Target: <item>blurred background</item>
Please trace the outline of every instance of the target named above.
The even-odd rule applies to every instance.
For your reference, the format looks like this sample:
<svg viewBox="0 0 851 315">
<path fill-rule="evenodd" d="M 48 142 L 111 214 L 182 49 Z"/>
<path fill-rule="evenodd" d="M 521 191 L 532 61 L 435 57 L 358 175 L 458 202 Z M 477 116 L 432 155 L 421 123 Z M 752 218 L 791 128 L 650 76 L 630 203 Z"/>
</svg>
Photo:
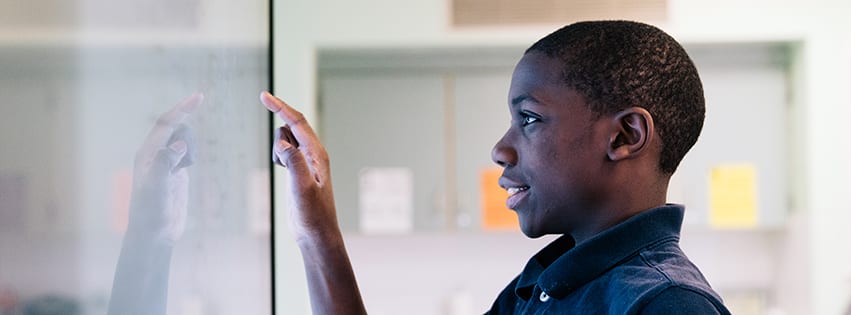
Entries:
<svg viewBox="0 0 851 315">
<path fill-rule="evenodd" d="M 688 206 L 681 245 L 736 314 L 847 314 L 851 297 L 851 206 L 846 200 L 851 191 L 851 128 L 846 121 L 851 111 L 851 5 L 848 1 L 800 1 L 608 0 L 604 1 L 552 0 L 360 0 L 283 1 L 273 8 L 275 91 L 309 115 L 329 149 L 340 218 L 368 310 L 376 314 L 467 314 L 483 312 L 530 256 L 551 239 L 527 240 L 500 211 L 498 192 L 492 192 L 494 176 L 489 150 L 508 126 L 507 93 L 511 70 L 525 48 L 543 36 L 568 23 L 590 19 L 634 19 L 657 25 L 683 43 L 699 68 L 707 96 L 707 119 L 703 134 L 672 180 L 668 200 Z M 290 305 L 305 298 L 302 287 L 279 285 L 299 278 L 298 269 L 286 267 L 283 257 L 276 267 L 278 305 Z M 283 232 L 279 234 L 277 257 L 297 254 Z M 375 201 L 381 193 L 398 197 Z"/>
<path fill-rule="evenodd" d="M 553 238 L 530 240 L 521 234 L 494 181 L 498 174 L 490 160 L 490 149 L 508 126 L 507 93 L 512 67 L 532 42 L 566 24 L 587 19 L 632 19 L 655 24 L 682 42 L 698 66 L 707 95 L 707 121 L 700 140 L 683 162 L 669 189 L 669 201 L 687 205 L 682 246 L 735 314 L 848 314 L 851 300 L 851 207 L 846 199 L 851 192 L 851 126 L 851 5 L 848 1 L 562 0 L 316 0 L 312 1 L 134 0 L 0 0 L 0 314 L 105 314 L 126 223 L 134 155 L 159 115 L 195 91 L 205 93 L 205 101 L 187 123 L 196 131 L 197 156 L 190 172 L 190 196 L 186 232 L 173 248 L 167 314 L 272 314 L 308 314 L 309 308 L 301 260 L 282 214 L 269 221 L 273 196 L 276 213 L 286 213 L 284 170 L 269 168 L 269 132 L 273 126 L 257 99 L 260 90 L 270 89 L 305 113 L 330 151 L 340 220 L 368 310 L 373 314 L 475 314 L 482 313 L 531 256 Z"/>
</svg>

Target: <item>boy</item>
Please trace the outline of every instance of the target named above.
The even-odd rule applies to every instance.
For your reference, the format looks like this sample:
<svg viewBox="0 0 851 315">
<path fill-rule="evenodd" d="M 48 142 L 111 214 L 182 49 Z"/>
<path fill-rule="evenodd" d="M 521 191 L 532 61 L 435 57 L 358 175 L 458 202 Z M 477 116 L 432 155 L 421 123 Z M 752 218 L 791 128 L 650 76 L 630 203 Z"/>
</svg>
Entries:
<svg viewBox="0 0 851 315">
<path fill-rule="evenodd" d="M 623 21 L 600 21 L 571 24 L 543 38 L 528 49 L 515 68 L 509 93 L 510 127 L 491 152 L 493 160 L 505 170 L 498 183 L 510 193 L 506 205 L 517 213 L 523 233 L 533 238 L 548 234 L 563 234 L 529 260 L 522 273 L 506 287 L 488 312 L 494 314 L 729 314 L 717 294 L 677 246 L 684 207 L 665 204 L 668 181 L 682 158 L 696 141 L 703 124 L 704 104 L 702 85 L 692 61 L 678 43 L 659 29 L 645 24 Z M 291 222 L 306 268 L 314 314 L 361 314 L 365 312 L 336 219 L 327 154 L 303 116 L 273 95 L 262 93 L 261 102 L 287 123 L 277 131 L 273 152 L 275 162 L 291 170 Z"/>
</svg>

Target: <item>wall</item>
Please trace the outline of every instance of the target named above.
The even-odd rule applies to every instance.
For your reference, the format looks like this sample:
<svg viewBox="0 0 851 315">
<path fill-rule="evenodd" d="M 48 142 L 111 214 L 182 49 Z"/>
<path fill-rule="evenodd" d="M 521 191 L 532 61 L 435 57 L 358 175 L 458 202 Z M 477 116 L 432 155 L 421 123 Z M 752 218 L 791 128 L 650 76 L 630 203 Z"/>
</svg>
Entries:
<svg viewBox="0 0 851 315">
<path fill-rule="evenodd" d="M 775 1 L 746 1 L 670 0 L 669 5 L 669 21 L 658 25 L 685 43 L 772 41 L 792 41 L 800 44 L 800 50 L 793 58 L 794 106 L 793 125 L 798 127 L 792 140 L 797 150 L 789 153 L 798 174 L 787 236 L 787 250 L 807 250 L 788 255 L 798 260 L 789 268 L 797 274 L 785 296 L 796 299 L 792 314 L 838 314 L 844 310 L 851 296 L 851 282 L 849 278 L 851 251 L 841 240 L 851 239 L 851 230 L 846 226 L 851 220 L 851 212 L 845 198 L 851 191 L 846 181 L 851 172 L 851 131 L 845 121 L 851 112 L 851 29 L 851 6 L 843 1 L 809 1 L 797 0 Z M 527 45 L 554 29 L 555 24 L 515 28 L 486 28 L 454 30 L 449 26 L 448 2 L 423 0 L 380 0 L 362 1 L 323 0 L 279 2 L 275 4 L 275 92 L 304 111 L 309 118 L 316 118 L 316 50 L 322 48 L 347 47 L 448 47 L 508 45 Z M 307 313 L 304 279 L 300 272 L 299 256 L 287 232 L 283 215 L 277 215 L 277 299 L 279 307 L 286 305 L 286 313 Z M 283 172 L 279 169 L 276 174 L 276 196 L 283 196 Z M 286 204 L 279 199 L 278 205 Z"/>
</svg>

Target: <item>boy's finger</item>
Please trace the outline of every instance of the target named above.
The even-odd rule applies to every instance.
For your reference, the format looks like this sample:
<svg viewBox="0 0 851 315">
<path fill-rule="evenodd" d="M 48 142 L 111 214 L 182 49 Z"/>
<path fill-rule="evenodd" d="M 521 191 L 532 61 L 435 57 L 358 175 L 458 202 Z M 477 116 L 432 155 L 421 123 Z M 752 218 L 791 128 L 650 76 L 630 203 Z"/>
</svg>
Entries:
<svg viewBox="0 0 851 315">
<path fill-rule="evenodd" d="M 292 133 L 299 144 L 308 146 L 311 149 L 320 145 L 317 136 L 302 114 L 278 98 L 267 92 L 263 92 L 260 97 L 261 101 L 267 109 L 278 115 L 292 131 Z"/>
<path fill-rule="evenodd" d="M 313 183 L 313 177 L 310 169 L 302 152 L 296 147 L 285 139 L 283 127 L 280 127 L 276 133 L 275 143 L 273 149 L 273 159 L 275 163 L 283 166 L 289 170 L 295 188 L 303 188 Z"/>
<path fill-rule="evenodd" d="M 287 165 L 283 163 L 285 162 L 280 160 L 277 150 L 278 150 L 279 146 L 282 147 L 292 146 L 298 148 L 298 142 L 294 138 L 291 132 L 288 127 L 284 126 L 277 129 L 274 134 L 274 138 L 272 154 L 272 159 L 274 163 L 282 166 L 286 169 Z"/>
</svg>

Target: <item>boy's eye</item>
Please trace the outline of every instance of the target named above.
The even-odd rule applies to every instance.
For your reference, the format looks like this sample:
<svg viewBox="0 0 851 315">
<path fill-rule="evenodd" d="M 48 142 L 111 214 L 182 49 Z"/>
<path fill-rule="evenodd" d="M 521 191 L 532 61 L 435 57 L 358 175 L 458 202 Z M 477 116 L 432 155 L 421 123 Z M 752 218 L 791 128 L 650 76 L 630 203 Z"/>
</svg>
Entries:
<svg viewBox="0 0 851 315">
<path fill-rule="evenodd" d="M 521 124 L 524 126 L 534 123 L 538 122 L 539 120 L 539 118 L 530 115 L 523 113 L 525 114 L 521 114 Z"/>
</svg>

